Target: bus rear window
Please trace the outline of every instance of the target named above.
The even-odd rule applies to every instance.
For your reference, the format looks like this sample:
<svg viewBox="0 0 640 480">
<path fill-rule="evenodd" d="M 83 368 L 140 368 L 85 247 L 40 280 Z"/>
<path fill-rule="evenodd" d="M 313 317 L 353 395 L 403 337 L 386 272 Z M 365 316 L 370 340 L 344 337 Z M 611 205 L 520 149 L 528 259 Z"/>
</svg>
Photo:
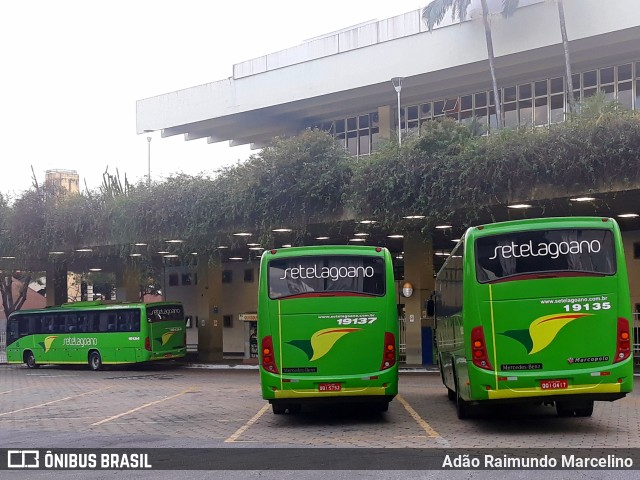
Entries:
<svg viewBox="0 0 640 480">
<path fill-rule="evenodd" d="M 273 299 L 308 293 L 330 293 L 345 292 L 368 295 L 383 296 L 385 292 L 385 276 L 384 259 L 377 257 L 337 255 L 333 256 L 297 257 L 274 259 L 269 264 L 268 271 L 269 297 Z"/>
<path fill-rule="evenodd" d="M 184 321 L 184 313 L 182 305 L 156 305 L 156 306 L 147 306 L 147 318 L 150 323 L 162 321 Z"/>
<path fill-rule="evenodd" d="M 483 237 L 476 240 L 476 275 L 479 282 L 484 283 L 508 277 L 551 272 L 584 273 L 589 274 L 612 275 L 616 273 L 616 260 L 613 235 L 611 231 L 602 229 L 562 229 L 560 230 L 536 230 Z"/>
</svg>

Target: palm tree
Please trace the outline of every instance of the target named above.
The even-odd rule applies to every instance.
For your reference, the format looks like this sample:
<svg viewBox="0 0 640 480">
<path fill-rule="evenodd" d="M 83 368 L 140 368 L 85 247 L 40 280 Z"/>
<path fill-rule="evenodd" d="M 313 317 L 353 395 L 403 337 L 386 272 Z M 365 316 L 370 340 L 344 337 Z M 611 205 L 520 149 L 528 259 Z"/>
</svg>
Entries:
<svg viewBox="0 0 640 480">
<path fill-rule="evenodd" d="M 447 11 L 451 10 L 453 19 L 457 19 L 461 22 L 465 20 L 467 10 L 471 0 L 433 0 L 422 10 L 422 18 L 430 32 L 433 27 L 441 23 Z M 500 95 L 498 89 L 497 84 L 491 28 L 488 17 L 489 11 L 486 0 L 481 0 L 482 12 L 490 71 L 492 79 L 492 84 L 495 102 L 498 128 L 503 126 L 503 120 Z"/>
<path fill-rule="evenodd" d="M 576 112 L 576 103 L 573 91 L 572 72 L 568 42 L 568 38 L 566 30 L 566 25 L 564 11 L 563 0 L 556 0 L 559 18 L 560 29 L 564 52 L 566 73 L 566 85 L 570 115 Z M 502 13 L 506 18 L 512 15 L 518 7 L 519 0 L 503 0 L 503 8 Z"/>
</svg>

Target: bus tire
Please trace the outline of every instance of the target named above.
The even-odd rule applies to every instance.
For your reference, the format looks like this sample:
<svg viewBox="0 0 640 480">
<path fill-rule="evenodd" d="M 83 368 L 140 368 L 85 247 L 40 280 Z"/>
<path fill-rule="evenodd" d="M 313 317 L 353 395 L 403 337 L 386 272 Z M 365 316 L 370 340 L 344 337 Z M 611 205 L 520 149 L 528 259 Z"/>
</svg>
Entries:
<svg viewBox="0 0 640 480">
<path fill-rule="evenodd" d="M 32 369 L 39 368 L 40 365 L 37 363 L 34 355 L 32 351 L 29 350 L 24 353 L 24 362 L 28 368 Z"/>
<path fill-rule="evenodd" d="M 452 401 L 456 400 L 456 394 L 454 391 L 447 387 L 447 396 L 448 400 Z"/>
<path fill-rule="evenodd" d="M 456 372 L 454 371 L 455 382 L 455 386 L 456 390 L 455 393 L 456 407 L 456 411 L 458 419 L 463 420 L 467 419 L 471 417 L 471 407 L 468 402 L 467 402 L 461 398 L 459 384 L 457 378 Z"/>
<path fill-rule="evenodd" d="M 94 350 L 89 353 L 88 360 L 89 367 L 94 371 L 97 371 L 102 369 L 102 363 L 101 356 L 99 352 L 95 350 Z"/>
<path fill-rule="evenodd" d="M 591 401 L 587 401 L 585 402 L 575 409 L 575 415 L 579 417 L 589 417 L 593 415 L 594 402 L 592 399 Z"/>
<path fill-rule="evenodd" d="M 274 401 L 272 404 L 272 410 L 274 414 L 278 415 L 285 414 L 286 410 L 286 406 L 279 402 Z"/>
</svg>

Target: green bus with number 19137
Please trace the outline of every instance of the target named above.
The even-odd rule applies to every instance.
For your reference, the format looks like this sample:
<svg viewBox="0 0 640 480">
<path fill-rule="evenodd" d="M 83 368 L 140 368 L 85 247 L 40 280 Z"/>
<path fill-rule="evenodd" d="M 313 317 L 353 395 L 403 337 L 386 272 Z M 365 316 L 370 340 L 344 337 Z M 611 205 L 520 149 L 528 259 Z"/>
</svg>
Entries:
<svg viewBox="0 0 640 480">
<path fill-rule="evenodd" d="M 271 403 L 275 414 L 299 411 L 304 403 L 360 402 L 385 412 L 398 390 L 398 324 L 395 286 L 391 257 L 387 248 L 362 246 L 308 246 L 265 251 L 261 258 L 258 307 L 258 342 L 262 396 Z"/>
</svg>

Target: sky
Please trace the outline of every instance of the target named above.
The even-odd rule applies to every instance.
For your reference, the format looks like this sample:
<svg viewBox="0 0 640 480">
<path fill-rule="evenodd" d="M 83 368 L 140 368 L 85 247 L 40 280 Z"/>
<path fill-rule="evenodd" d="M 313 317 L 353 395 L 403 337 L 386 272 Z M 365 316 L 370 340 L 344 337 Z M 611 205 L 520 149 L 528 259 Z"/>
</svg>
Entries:
<svg viewBox="0 0 640 480">
<path fill-rule="evenodd" d="M 380 20 L 424 7 L 428 0 L 325 0 L 318 2 L 299 0 L 258 1 L 184 0 L 179 1 L 153 0 L 22 0 L 0 2 L 0 174 L 0 193 L 13 199 L 33 185 L 33 171 L 38 182 L 43 183 L 46 169 L 76 170 L 79 174 L 81 190 L 100 187 L 105 170 L 133 183 L 146 179 L 148 168 L 148 134 L 136 135 L 135 112 L 137 100 L 231 77 L 233 64 L 298 45 L 308 39 L 371 20 Z M 246 159 L 252 152 L 247 146 L 229 147 L 227 142 L 207 144 L 205 139 L 186 142 L 182 136 L 160 138 L 160 132 L 153 132 L 150 146 L 151 180 L 161 180 L 178 173 L 212 175 L 221 167 Z"/>
</svg>

